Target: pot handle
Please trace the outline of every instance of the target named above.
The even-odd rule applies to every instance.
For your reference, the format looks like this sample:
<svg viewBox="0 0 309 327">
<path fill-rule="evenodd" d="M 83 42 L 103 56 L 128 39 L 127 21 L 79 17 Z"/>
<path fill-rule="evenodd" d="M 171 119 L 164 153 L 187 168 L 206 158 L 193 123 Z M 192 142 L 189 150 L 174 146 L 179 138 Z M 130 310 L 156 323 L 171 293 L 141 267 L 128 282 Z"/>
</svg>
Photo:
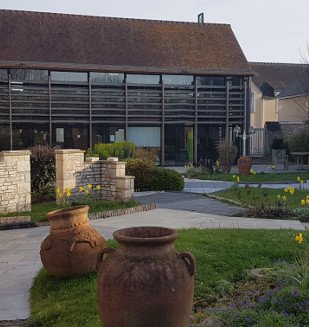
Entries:
<svg viewBox="0 0 309 327">
<path fill-rule="evenodd" d="M 185 263 L 187 267 L 188 271 L 191 276 L 193 276 L 195 272 L 196 264 L 195 257 L 189 252 L 183 252 L 178 254 L 179 258 L 183 260 Z"/>
<path fill-rule="evenodd" d="M 98 270 L 98 269 L 103 261 L 106 260 L 107 257 L 115 251 L 115 249 L 109 248 L 104 248 L 99 254 L 97 258 L 96 270 Z"/>
</svg>

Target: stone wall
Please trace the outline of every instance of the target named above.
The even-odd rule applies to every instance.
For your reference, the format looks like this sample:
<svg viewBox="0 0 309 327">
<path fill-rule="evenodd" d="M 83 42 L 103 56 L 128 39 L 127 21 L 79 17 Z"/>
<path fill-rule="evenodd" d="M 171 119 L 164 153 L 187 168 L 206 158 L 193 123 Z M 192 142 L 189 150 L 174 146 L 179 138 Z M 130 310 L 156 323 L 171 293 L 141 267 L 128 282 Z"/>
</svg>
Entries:
<svg viewBox="0 0 309 327">
<path fill-rule="evenodd" d="M 125 176 L 125 162 L 119 162 L 117 158 L 110 158 L 107 160 L 98 160 L 98 158 L 89 158 L 84 161 L 84 155 L 85 151 L 79 150 L 55 150 L 56 164 L 56 186 L 60 194 L 64 193 L 66 189 L 70 190 L 72 199 L 76 199 L 88 196 L 97 199 L 119 200 L 128 201 L 133 197 L 134 191 L 134 177 L 130 176 Z M 89 194 L 84 193 L 87 189 Z M 89 190 L 86 186 L 89 185 Z"/>
<path fill-rule="evenodd" d="M 6 151 L 0 152 L 0 213 L 4 213 L 22 211 L 31 211 L 31 186 L 30 163 L 30 151 L 26 150 L 21 151 Z"/>
</svg>

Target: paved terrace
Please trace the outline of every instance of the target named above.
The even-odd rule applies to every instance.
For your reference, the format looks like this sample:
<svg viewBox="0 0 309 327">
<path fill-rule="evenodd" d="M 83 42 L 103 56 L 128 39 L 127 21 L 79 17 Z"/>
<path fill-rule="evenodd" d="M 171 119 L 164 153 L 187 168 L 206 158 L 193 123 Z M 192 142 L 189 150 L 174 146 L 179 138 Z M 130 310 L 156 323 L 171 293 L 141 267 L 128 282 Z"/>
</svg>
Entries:
<svg viewBox="0 0 309 327">
<path fill-rule="evenodd" d="M 26 319 L 29 315 L 28 297 L 32 281 L 41 267 L 39 252 L 41 242 L 49 234 L 49 227 L 40 227 L 36 228 L 0 231 L 0 320 L 7 320 Z M 222 216 L 218 215 L 160 208 L 151 211 L 136 213 L 127 215 L 92 221 L 92 225 L 96 228 L 108 239 L 112 238 L 112 234 L 116 229 L 132 226 L 162 226 L 176 228 L 235 228 L 254 229 L 258 228 L 271 229 L 286 229 L 303 230 L 304 226 L 298 221 L 276 220 L 244 218 Z"/>
</svg>

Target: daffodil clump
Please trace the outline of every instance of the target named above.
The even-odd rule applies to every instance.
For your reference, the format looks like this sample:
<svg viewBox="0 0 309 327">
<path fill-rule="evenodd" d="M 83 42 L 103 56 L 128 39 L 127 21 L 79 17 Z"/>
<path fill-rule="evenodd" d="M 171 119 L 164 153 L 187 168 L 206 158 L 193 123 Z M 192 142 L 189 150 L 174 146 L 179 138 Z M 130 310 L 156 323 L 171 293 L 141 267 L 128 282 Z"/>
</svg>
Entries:
<svg viewBox="0 0 309 327">
<path fill-rule="evenodd" d="M 234 175 L 232 176 L 234 180 L 238 183 L 240 182 L 240 176 L 238 175 Z"/>
<path fill-rule="evenodd" d="M 63 191 L 60 190 L 60 188 L 56 188 L 56 199 L 58 206 L 69 206 L 71 203 L 70 199 L 72 195 L 70 188 L 67 188 Z"/>
<path fill-rule="evenodd" d="M 95 191 L 99 191 L 103 188 L 99 185 L 93 185 L 89 183 L 85 186 L 81 186 L 77 189 L 80 191 L 76 194 L 75 192 L 78 202 L 83 202 L 81 203 L 89 202 L 93 200 L 93 196 Z M 72 192 L 70 188 L 66 188 L 63 192 L 58 187 L 56 190 L 56 198 L 58 206 L 64 206 L 62 207 L 70 206 L 72 203 Z"/>
<path fill-rule="evenodd" d="M 249 174 L 254 175 L 256 175 L 256 171 L 254 169 L 250 169 Z"/>
</svg>

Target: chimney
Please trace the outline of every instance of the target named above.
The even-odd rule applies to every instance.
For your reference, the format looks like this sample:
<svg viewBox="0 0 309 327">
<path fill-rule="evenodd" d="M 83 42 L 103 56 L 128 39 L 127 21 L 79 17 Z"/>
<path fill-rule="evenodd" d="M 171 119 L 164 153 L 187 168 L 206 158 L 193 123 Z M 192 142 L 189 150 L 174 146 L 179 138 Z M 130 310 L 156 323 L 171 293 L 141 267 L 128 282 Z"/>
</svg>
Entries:
<svg viewBox="0 0 309 327">
<path fill-rule="evenodd" d="M 198 23 L 204 23 L 204 13 L 200 13 L 198 16 Z"/>
</svg>

